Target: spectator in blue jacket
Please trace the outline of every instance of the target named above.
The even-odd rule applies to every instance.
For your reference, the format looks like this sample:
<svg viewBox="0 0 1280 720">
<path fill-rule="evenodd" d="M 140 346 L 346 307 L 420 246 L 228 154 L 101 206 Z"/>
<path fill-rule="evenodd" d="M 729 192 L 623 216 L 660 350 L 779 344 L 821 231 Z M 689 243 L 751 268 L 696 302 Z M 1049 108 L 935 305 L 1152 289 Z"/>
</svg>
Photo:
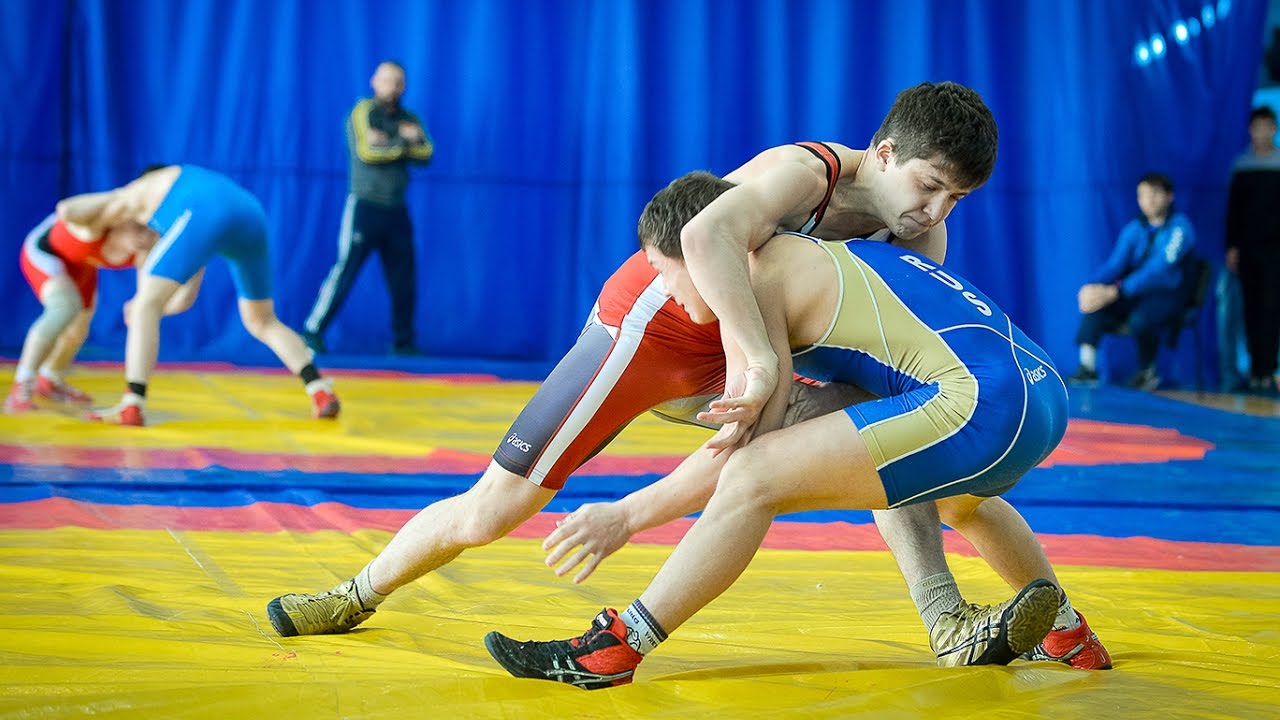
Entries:
<svg viewBox="0 0 1280 720">
<path fill-rule="evenodd" d="M 1097 381 L 1096 350 L 1102 336 L 1127 326 L 1137 345 L 1139 370 L 1125 385 L 1151 391 L 1160 383 L 1155 366 L 1161 335 L 1175 323 L 1187 302 L 1188 271 L 1185 261 L 1195 243 L 1194 231 L 1186 215 L 1172 211 L 1174 192 L 1171 178 L 1159 173 L 1149 173 L 1140 179 L 1137 188 L 1137 201 L 1142 214 L 1122 228 L 1116 246 L 1105 264 L 1078 293 L 1078 304 L 1082 316 L 1076 339 L 1079 350 L 1079 369 L 1068 380 L 1079 383 Z"/>
</svg>

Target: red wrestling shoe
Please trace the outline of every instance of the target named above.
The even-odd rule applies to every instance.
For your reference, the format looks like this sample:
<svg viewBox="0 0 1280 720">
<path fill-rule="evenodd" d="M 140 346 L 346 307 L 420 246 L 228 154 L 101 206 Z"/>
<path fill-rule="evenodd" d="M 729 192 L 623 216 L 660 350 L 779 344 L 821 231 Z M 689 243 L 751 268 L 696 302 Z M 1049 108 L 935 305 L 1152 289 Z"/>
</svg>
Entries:
<svg viewBox="0 0 1280 720">
<path fill-rule="evenodd" d="M 312 414 L 314 418 L 321 419 L 331 419 L 336 418 L 339 414 L 341 407 L 340 401 L 330 388 L 323 388 L 317 390 L 311 394 L 312 406 Z"/>
<path fill-rule="evenodd" d="M 1080 622 L 1078 627 L 1067 630 L 1054 630 L 1047 635 L 1042 643 L 1023 655 L 1024 660 L 1050 660 L 1064 663 L 1078 669 L 1093 670 L 1106 670 L 1112 667 L 1112 658 L 1078 610 L 1076 614 Z"/>
<path fill-rule="evenodd" d="M 138 404 L 126 401 L 122 402 L 113 407 L 91 410 L 86 413 L 86 420 L 124 426 L 135 426 L 140 427 L 145 425 L 142 407 Z"/>
<path fill-rule="evenodd" d="M 55 402 L 87 405 L 92 402 L 91 396 L 63 381 L 55 381 L 44 376 L 39 376 L 36 381 L 35 392 L 42 397 Z"/>
<path fill-rule="evenodd" d="M 517 642 L 497 632 L 490 632 L 483 640 L 492 657 L 505 669 L 515 677 L 543 679 L 566 683 L 588 690 L 624 685 L 632 682 L 634 670 L 644 658 L 626 642 L 627 628 L 614 609 L 605 608 L 595 619 L 590 629 L 580 637 L 562 641 L 537 642 Z"/>
<path fill-rule="evenodd" d="M 4 404 L 4 412 L 11 413 L 27 411 L 35 409 L 33 394 L 33 383 L 29 381 L 19 382 L 15 381 L 12 386 L 11 390 Z"/>
</svg>

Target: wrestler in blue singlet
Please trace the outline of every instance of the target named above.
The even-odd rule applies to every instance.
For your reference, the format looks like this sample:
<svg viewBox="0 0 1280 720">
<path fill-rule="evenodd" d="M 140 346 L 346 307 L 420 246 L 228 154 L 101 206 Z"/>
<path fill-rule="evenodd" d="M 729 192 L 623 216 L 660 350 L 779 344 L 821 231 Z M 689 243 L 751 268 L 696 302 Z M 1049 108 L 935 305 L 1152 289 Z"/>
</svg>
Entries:
<svg viewBox="0 0 1280 720">
<path fill-rule="evenodd" d="M 1067 417 L 1066 388 L 1048 355 L 1032 341 L 982 292 L 922 256 L 885 243 L 862 241 L 835 243 L 811 239 L 828 253 L 842 279 L 841 302 L 823 340 L 794 352 L 794 369 L 803 376 L 858 385 L 883 398 L 846 409 L 866 442 L 883 480 L 890 507 L 958 494 L 995 495 L 1006 491 L 1050 453 L 1065 433 Z"/>
<path fill-rule="evenodd" d="M 265 213 L 259 201 L 248 191 L 222 174 L 192 165 L 182 165 L 179 175 L 147 224 L 161 236 L 147 259 L 144 269 L 154 276 L 171 279 L 181 284 L 190 279 L 215 255 L 221 255 L 228 262 L 238 296 L 246 300 L 262 300 L 271 298 L 271 278 Z"/>
</svg>

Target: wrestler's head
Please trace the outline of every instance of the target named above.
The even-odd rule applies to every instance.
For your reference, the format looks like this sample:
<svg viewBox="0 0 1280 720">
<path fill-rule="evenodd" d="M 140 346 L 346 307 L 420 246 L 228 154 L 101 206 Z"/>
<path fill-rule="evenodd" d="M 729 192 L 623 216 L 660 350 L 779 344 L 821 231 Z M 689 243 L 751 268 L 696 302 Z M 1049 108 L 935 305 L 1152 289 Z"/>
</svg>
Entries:
<svg viewBox="0 0 1280 720">
<path fill-rule="evenodd" d="M 667 292 L 689 315 L 694 322 L 704 324 L 715 321 L 715 317 L 692 282 L 684 262 L 681 244 L 681 231 L 689 221 L 716 198 L 732 187 L 731 183 L 707 172 L 693 172 L 678 178 L 656 194 L 646 206 L 638 222 L 638 233 L 641 245 L 651 264 L 661 275 Z"/>
<path fill-rule="evenodd" d="M 987 181 L 992 174 L 997 153 L 998 133 L 994 117 L 979 95 L 971 89 L 953 82 L 921 84 L 901 91 L 868 148 L 872 170 L 873 203 L 880 218 L 894 235 L 906 239 L 914 238 L 945 220 L 958 201 Z"/>
<path fill-rule="evenodd" d="M 149 252 L 154 245 L 158 237 L 155 231 L 144 225 L 133 221 L 126 221 L 109 229 L 104 238 L 101 250 L 103 257 L 110 263 L 114 265 L 120 264 L 132 257 L 141 253 Z"/>
</svg>

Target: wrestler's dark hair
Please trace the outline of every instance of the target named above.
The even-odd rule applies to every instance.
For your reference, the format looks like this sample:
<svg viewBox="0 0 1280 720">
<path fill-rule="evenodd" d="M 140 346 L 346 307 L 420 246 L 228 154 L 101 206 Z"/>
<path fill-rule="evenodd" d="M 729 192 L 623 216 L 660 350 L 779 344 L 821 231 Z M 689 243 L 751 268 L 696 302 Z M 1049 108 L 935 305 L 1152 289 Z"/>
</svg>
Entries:
<svg viewBox="0 0 1280 720">
<path fill-rule="evenodd" d="M 656 194 L 645 207 L 638 222 L 638 234 L 642 248 L 652 247 L 664 256 L 682 260 L 681 233 L 683 227 L 704 208 L 728 189 L 735 185 L 708 172 L 694 171 L 678 178 Z"/>
<path fill-rule="evenodd" d="M 871 141 L 871 149 L 887 138 L 894 143 L 896 164 L 919 158 L 938 164 L 956 185 L 967 190 L 975 189 L 987 181 L 992 174 L 997 155 L 998 131 L 993 115 L 976 91 L 954 82 L 931 83 L 926 82 L 901 91 Z"/>
</svg>

